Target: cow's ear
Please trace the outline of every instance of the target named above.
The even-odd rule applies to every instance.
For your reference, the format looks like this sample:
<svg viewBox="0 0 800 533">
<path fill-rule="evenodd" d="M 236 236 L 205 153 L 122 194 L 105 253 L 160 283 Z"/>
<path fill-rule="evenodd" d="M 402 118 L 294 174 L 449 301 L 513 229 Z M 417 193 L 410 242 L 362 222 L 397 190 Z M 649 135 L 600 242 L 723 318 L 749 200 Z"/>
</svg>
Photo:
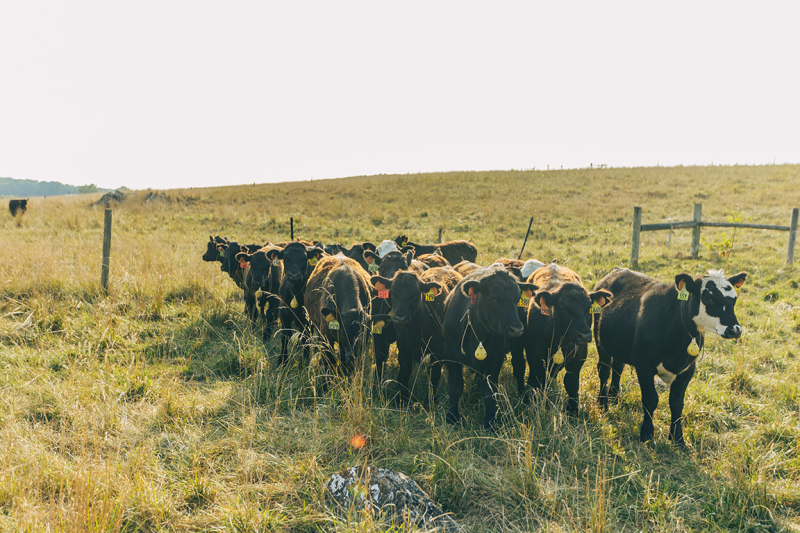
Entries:
<svg viewBox="0 0 800 533">
<path fill-rule="evenodd" d="M 226 247 L 221 244 L 220 244 L 216 246 L 216 248 L 218 252 L 222 252 L 225 248 Z"/>
<path fill-rule="evenodd" d="M 743 271 L 727 279 L 733 285 L 738 288 L 742 286 L 745 282 L 748 275 L 748 272 Z"/>
<path fill-rule="evenodd" d="M 209 235 L 209 238 L 210 242 L 215 242 L 215 240 L 213 236 Z"/>
<path fill-rule="evenodd" d="M 517 278 L 522 281 L 524 281 L 524 279 L 522 273 L 520 269 L 512 266 L 509 266 L 505 268 Z"/>
<path fill-rule="evenodd" d="M 282 249 L 280 249 L 277 253 L 275 257 L 279 260 L 283 260 L 284 256 L 284 250 Z"/>
<path fill-rule="evenodd" d="M 433 253 L 430 255 L 435 255 L 442 256 L 441 248 L 437 247 Z"/>
<path fill-rule="evenodd" d="M 315 247 L 306 247 L 306 252 L 309 259 L 314 258 L 318 259 L 322 256 L 323 250 L 319 248 Z"/>
<path fill-rule="evenodd" d="M 408 250 L 405 255 L 406 268 L 410 267 L 413 260 L 414 254 L 414 250 Z"/>
<path fill-rule="evenodd" d="M 434 281 L 434 282 L 423 283 L 421 286 L 421 291 L 424 295 L 424 293 L 432 292 L 436 295 L 438 295 L 442 288 L 440 283 Z"/>
<path fill-rule="evenodd" d="M 377 252 L 377 247 L 372 243 L 367 241 L 362 243 L 362 248 L 365 250 L 369 250 L 373 252 Z"/>
<path fill-rule="evenodd" d="M 370 250 L 366 250 L 363 254 L 364 259 L 367 264 L 372 264 L 373 260 L 379 267 L 382 261 L 382 260 L 378 254 Z"/>
<path fill-rule="evenodd" d="M 239 252 L 236 256 L 236 260 L 242 263 L 242 262 L 249 263 L 251 259 L 251 254 L 250 254 L 246 252 Z"/>
<path fill-rule="evenodd" d="M 531 298 L 534 292 L 540 288 L 538 286 L 532 283 L 526 283 L 518 282 L 518 286 L 523 293 L 525 293 L 528 298 Z"/>
<path fill-rule="evenodd" d="M 546 291 L 541 291 L 536 293 L 534 297 L 534 302 L 541 308 L 542 314 L 549 315 L 554 304 L 554 296 L 550 292 Z"/>
<path fill-rule="evenodd" d="M 602 307 L 606 306 L 610 303 L 613 296 L 611 292 L 605 289 L 600 289 L 589 294 L 591 300 L 596 303 Z"/>
<path fill-rule="evenodd" d="M 379 290 L 389 290 L 392 284 L 392 280 L 379 275 L 374 275 L 369 279 L 374 287 Z"/>
<path fill-rule="evenodd" d="M 275 259 L 279 254 L 282 250 L 278 248 L 274 248 L 266 252 L 266 257 L 271 261 L 275 260 Z"/>
<path fill-rule="evenodd" d="M 476 293 L 480 292 L 480 282 L 475 280 L 471 280 L 467 282 L 460 285 L 460 289 L 463 295 L 467 297 L 471 297 L 470 291 Z"/>
<path fill-rule="evenodd" d="M 688 273 L 682 273 L 675 276 L 675 285 L 679 292 L 685 288 L 689 293 L 698 294 L 701 286 L 701 282 L 692 278 Z"/>
</svg>

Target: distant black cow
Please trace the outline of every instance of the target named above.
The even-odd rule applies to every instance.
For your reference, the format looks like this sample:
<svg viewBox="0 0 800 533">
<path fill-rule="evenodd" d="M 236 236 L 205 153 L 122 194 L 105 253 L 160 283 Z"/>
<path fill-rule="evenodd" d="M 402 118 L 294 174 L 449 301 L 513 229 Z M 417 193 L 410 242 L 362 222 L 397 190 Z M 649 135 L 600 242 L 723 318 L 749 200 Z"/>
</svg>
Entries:
<svg viewBox="0 0 800 533">
<path fill-rule="evenodd" d="M 9 209 L 12 217 L 16 217 L 18 213 L 25 214 L 27 209 L 27 203 L 28 199 L 15 199 L 9 201 Z"/>
<path fill-rule="evenodd" d="M 328 373 L 336 373 L 341 369 L 344 374 L 349 374 L 354 370 L 368 340 L 368 327 L 370 323 L 370 289 L 369 275 L 355 260 L 338 255 L 323 257 L 306 283 L 304 300 L 310 320 L 323 339 L 322 345 L 323 361 Z"/>
<path fill-rule="evenodd" d="M 222 261 L 225 255 L 224 249 L 222 249 L 222 245 L 227 245 L 229 240 L 225 237 L 215 236 L 209 236 L 209 241 L 207 244 L 207 249 L 202 258 L 202 260 L 207 262 Z"/>
<path fill-rule="evenodd" d="M 477 258 L 477 249 L 471 242 L 463 240 L 450 241 L 429 245 L 425 245 L 409 241 L 408 236 L 403 235 L 396 237 L 395 242 L 403 252 L 410 248 L 414 249 L 417 257 L 426 254 L 431 254 L 440 249 L 442 254 L 450 265 L 454 265 L 464 260 L 475 262 Z"/>
<path fill-rule="evenodd" d="M 391 279 L 377 275 L 372 277 L 372 284 L 390 292 L 388 300 L 392 313 L 392 321 L 397 337 L 399 372 L 397 380 L 400 385 L 401 401 L 406 402 L 409 397 L 409 380 L 415 361 L 419 361 L 427 354 L 431 354 L 431 360 L 427 372 L 432 391 L 437 389 L 441 373 L 442 359 L 444 352 L 444 337 L 443 330 L 444 304 L 447 296 L 463 277 L 450 267 L 426 269 L 422 274 L 400 271 Z M 428 396 L 428 404 L 432 406 L 434 398 Z"/>
<path fill-rule="evenodd" d="M 279 295 L 281 302 L 280 313 L 282 344 L 280 359 L 280 365 L 286 364 L 288 357 L 288 345 L 294 323 L 298 323 L 304 345 L 304 354 L 307 354 L 308 332 L 308 324 L 306 312 L 304 305 L 305 299 L 305 289 L 310 273 L 315 268 L 308 263 L 317 261 L 323 256 L 324 252 L 322 248 L 306 245 L 300 242 L 290 242 L 276 257 L 283 262 L 283 275 L 279 290 Z"/>
<path fill-rule="evenodd" d="M 615 399 L 619 389 L 620 376 L 625 365 L 633 365 L 641 390 L 644 415 L 639 438 L 643 442 L 653 439 L 654 431 L 652 417 L 660 400 L 653 381 L 656 374 L 670 386 L 669 401 L 671 416 L 669 439 L 683 446 L 682 414 L 686 389 L 695 371 L 697 357 L 704 344 L 704 332 L 711 331 L 727 339 L 734 339 L 741 336 L 742 330 L 733 311 L 738 296 L 736 289 L 744 284 L 748 274 L 744 271 L 726 279 L 721 271 L 710 271 L 704 276 L 693 279 L 689 274 L 684 273 L 676 275 L 674 285 L 662 283 L 646 275 L 625 269 L 616 269 L 595 285 L 595 290 L 606 289 L 613 294 L 613 301 L 595 316 L 595 338 L 599 356 L 598 369 L 600 380 L 599 402 L 602 408 L 607 408 L 609 399 Z M 612 372 L 611 387 L 607 388 L 608 377 Z"/>
<path fill-rule="evenodd" d="M 580 371 L 587 357 L 588 344 L 591 340 L 591 312 L 597 313 L 611 301 L 612 294 L 604 289 L 598 289 L 590 294 L 585 288 L 578 274 L 567 268 L 552 263 L 537 270 L 526 280 L 540 287 L 526 311 L 528 315 L 524 346 L 530 371 L 528 381 L 529 386 L 539 390 L 543 387 L 548 376 L 552 378 L 565 368 L 564 385 L 569 397 L 567 410 L 575 414 L 578 410 L 578 396 Z"/>
<path fill-rule="evenodd" d="M 525 329 L 519 317 L 518 304 L 523 291 L 529 298 L 538 286 L 522 282 L 500 265 L 491 265 L 474 271 L 462 279 L 446 300 L 444 327 L 445 340 L 444 357 L 448 367 L 448 389 L 450 404 L 446 419 L 451 423 L 457 423 L 460 417 L 458 403 L 463 393 L 463 366 L 471 368 L 483 376 L 482 393 L 485 405 L 484 428 L 491 428 L 495 421 L 497 406 L 494 395 L 497 391 L 498 377 L 508 349 L 506 339 L 510 337 L 520 337 Z"/>
<path fill-rule="evenodd" d="M 345 256 L 358 262 L 361 267 L 367 272 L 372 273 L 377 271 L 377 266 L 372 265 L 373 261 L 368 259 L 368 257 L 364 253 L 368 251 L 374 253 L 376 252 L 376 246 L 370 242 L 363 242 L 359 243 L 354 243 L 349 249 L 341 245 L 336 245 L 340 251 L 336 253 L 341 253 Z"/>
</svg>

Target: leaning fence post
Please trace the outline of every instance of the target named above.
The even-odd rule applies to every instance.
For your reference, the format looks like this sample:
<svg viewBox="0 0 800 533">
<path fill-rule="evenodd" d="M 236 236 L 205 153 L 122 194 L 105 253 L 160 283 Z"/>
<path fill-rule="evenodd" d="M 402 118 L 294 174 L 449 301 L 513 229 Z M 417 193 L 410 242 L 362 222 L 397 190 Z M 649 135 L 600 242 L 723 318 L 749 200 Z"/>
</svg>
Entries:
<svg viewBox="0 0 800 533">
<path fill-rule="evenodd" d="M 101 286 L 106 295 L 108 292 L 108 283 L 110 264 L 111 234 L 112 224 L 112 209 L 106 207 L 105 211 L 104 222 L 103 249 L 103 254 L 101 276 Z"/>
<path fill-rule="evenodd" d="M 638 207 L 634 207 L 633 224 L 633 229 L 630 262 L 633 269 L 638 269 L 638 265 L 640 242 L 641 223 L 642 215 L 642 208 L 637 206 Z"/>
<path fill-rule="evenodd" d="M 293 219 L 293 217 L 290 217 L 290 241 L 293 241 L 294 239 Z"/>
<path fill-rule="evenodd" d="M 702 204 L 694 204 L 693 217 L 693 221 L 695 225 L 692 230 L 691 248 L 690 251 L 692 257 L 696 259 L 699 253 L 702 211 Z"/>
<path fill-rule="evenodd" d="M 798 221 L 798 216 L 799 208 L 793 208 L 792 210 L 790 227 L 786 260 L 787 264 L 792 265 L 793 263 L 796 240 Z"/>
</svg>

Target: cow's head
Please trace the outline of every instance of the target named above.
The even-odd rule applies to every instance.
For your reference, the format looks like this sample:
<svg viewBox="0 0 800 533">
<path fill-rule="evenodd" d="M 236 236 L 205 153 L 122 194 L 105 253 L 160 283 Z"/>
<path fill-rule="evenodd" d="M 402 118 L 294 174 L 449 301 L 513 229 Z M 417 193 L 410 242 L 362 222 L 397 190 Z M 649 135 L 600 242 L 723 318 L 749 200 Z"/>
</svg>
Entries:
<svg viewBox="0 0 800 533">
<path fill-rule="evenodd" d="M 439 282 L 426 282 L 420 279 L 417 273 L 400 271 L 391 279 L 376 275 L 371 278 L 372 284 L 378 289 L 389 290 L 389 300 L 392 310 L 394 323 L 398 325 L 408 325 L 418 318 L 422 308 L 423 295 L 432 291 L 436 297 L 443 289 Z"/>
<path fill-rule="evenodd" d="M 390 279 L 394 277 L 397 272 L 403 270 L 407 270 L 413 259 L 413 252 L 409 252 L 405 255 L 404 255 L 398 251 L 390 251 L 378 263 L 379 267 L 377 274 L 382 277 Z"/>
<path fill-rule="evenodd" d="M 324 327 L 328 328 L 328 337 L 338 341 L 340 352 L 337 356 L 347 372 L 352 371 L 355 367 L 357 356 L 362 350 L 367 337 L 366 328 L 369 324 L 369 319 L 362 308 L 355 308 L 343 311 L 338 309 L 333 299 L 329 299 L 327 303 L 320 309 L 325 321 Z M 338 329 L 334 330 L 329 327 L 332 321 L 338 322 Z"/>
<path fill-rule="evenodd" d="M 409 239 L 407 235 L 398 235 L 394 240 L 394 241 L 400 249 L 401 249 L 409 245 Z"/>
<path fill-rule="evenodd" d="M 482 273 L 478 276 L 469 275 L 459 285 L 462 294 L 468 298 L 474 298 L 475 304 L 470 304 L 483 326 L 492 333 L 508 337 L 519 337 L 525 331 L 517 310 L 522 291 L 530 298 L 539 287 L 533 284 L 520 282 L 516 277 L 501 266 L 493 266 L 473 272 Z M 486 275 L 486 270 L 492 271 Z"/>
<path fill-rule="evenodd" d="M 224 251 L 221 250 L 222 245 L 227 246 L 227 239 L 218 236 L 214 237 L 209 235 L 209 241 L 207 244 L 207 249 L 202 257 L 203 261 L 210 262 L 219 261 L 221 262 L 224 256 Z"/>
<path fill-rule="evenodd" d="M 324 252 L 322 248 L 312 246 L 308 246 L 299 242 L 292 242 L 278 252 L 276 257 L 283 262 L 284 279 L 294 285 L 304 285 L 307 280 L 309 273 L 309 267 L 312 271 L 314 267 L 309 265 L 309 262 L 314 262 L 321 258 Z"/>
<path fill-rule="evenodd" d="M 688 274 L 684 273 L 675 276 L 675 284 L 678 291 L 685 289 L 691 294 L 688 301 L 692 318 L 700 332 L 707 331 L 712 331 L 727 339 L 739 338 L 743 331 L 735 315 L 734 308 L 737 298 L 737 289 L 745 283 L 748 273 L 743 271 L 726 279 L 720 270 L 711 270 L 705 275 L 694 279 Z"/>
<path fill-rule="evenodd" d="M 577 344 L 585 344 L 591 342 L 591 318 L 590 309 L 595 303 L 602 308 L 610 302 L 613 295 L 605 289 L 600 289 L 590 294 L 585 290 L 583 286 L 576 283 L 564 283 L 548 290 L 541 290 L 534 295 L 535 308 L 531 308 L 531 312 L 538 313 L 549 316 L 553 326 L 553 333 L 554 341 L 559 342 L 563 340 Z"/>
<path fill-rule="evenodd" d="M 250 266 L 249 275 L 249 284 L 255 288 L 261 288 L 267 290 L 270 288 L 270 276 L 272 267 L 272 263 L 277 257 L 280 248 L 272 247 L 273 248 L 259 250 L 253 253 L 241 252 L 235 256 L 241 267 L 243 263 Z"/>
<path fill-rule="evenodd" d="M 241 252 L 241 248 L 238 242 L 233 241 L 225 245 L 221 244 L 217 246 L 217 250 L 222 254 L 221 265 L 221 270 L 231 275 L 235 272 L 236 265 L 238 262 L 236 259 L 236 255 Z"/>
</svg>

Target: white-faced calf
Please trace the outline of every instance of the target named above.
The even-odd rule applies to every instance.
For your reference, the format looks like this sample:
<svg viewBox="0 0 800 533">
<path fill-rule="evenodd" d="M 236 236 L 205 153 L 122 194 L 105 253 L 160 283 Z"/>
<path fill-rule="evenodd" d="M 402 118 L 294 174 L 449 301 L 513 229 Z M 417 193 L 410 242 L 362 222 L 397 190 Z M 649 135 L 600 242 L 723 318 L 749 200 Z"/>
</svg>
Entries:
<svg viewBox="0 0 800 533">
<path fill-rule="evenodd" d="M 598 369 L 600 380 L 599 404 L 604 408 L 618 394 L 620 375 L 625 365 L 633 365 L 641 390 L 644 415 L 639 438 L 642 442 L 652 439 L 654 434 L 653 415 L 660 400 L 653 381 L 656 374 L 670 386 L 669 404 L 672 415 L 668 438 L 683 446 L 682 414 L 686 389 L 694 373 L 698 356 L 703 347 L 705 332 L 713 332 L 727 339 L 741 337 L 742 331 L 734 312 L 738 288 L 744 284 L 748 274 L 744 271 L 726 279 L 721 271 L 710 271 L 702 277 L 693 278 L 687 273 L 676 275 L 674 284 L 666 284 L 643 274 L 624 269 L 616 269 L 598 283 L 595 288 L 609 290 L 614 296 L 613 301 L 595 316 L 595 338 L 599 356 Z M 606 385 L 611 374 L 611 386 Z"/>
</svg>

